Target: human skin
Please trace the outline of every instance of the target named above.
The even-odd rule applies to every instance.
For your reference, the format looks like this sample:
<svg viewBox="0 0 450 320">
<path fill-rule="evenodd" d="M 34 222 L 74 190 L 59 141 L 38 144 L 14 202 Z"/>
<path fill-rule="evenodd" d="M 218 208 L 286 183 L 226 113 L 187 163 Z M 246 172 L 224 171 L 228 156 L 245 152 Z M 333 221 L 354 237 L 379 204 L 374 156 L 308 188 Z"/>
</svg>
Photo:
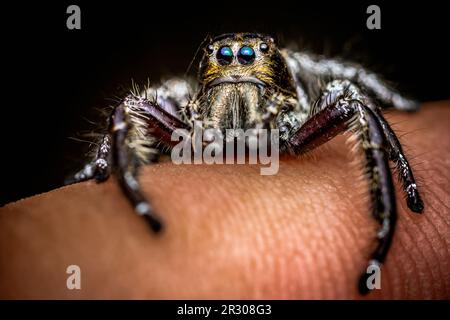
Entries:
<svg viewBox="0 0 450 320">
<path fill-rule="evenodd" d="M 378 225 L 371 217 L 367 187 L 361 171 L 361 156 L 352 152 L 346 142 L 348 135 L 338 137 L 311 153 L 300 157 L 281 156 L 279 173 L 273 176 L 261 176 L 257 165 L 175 165 L 168 161 L 143 168 L 140 179 L 143 190 L 166 223 L 162 234 L 154 235 L 146 223 L 135 214 L 113 178 L 101 184 L 91 181 L 65 187 L 0 207 L 0 298 L 88 298 L 113 298 L 254 299 L 359 299 L 450 299 L 450 116 L 450 101 L 425 104 L 417 114 L 389 112 L 387 117 L 400 138 L 413 169 L 425 206 L 423 215 L 412 213 L 407 207 L 400 185 L 396 180 L 398 224 L 387 260 L 381 269 L 381 290 L 374 290 L 365 297 L 358 296 L 357 281 L 376 243 L 375 236 Z M 77 264 L 81 269 L 81 290 L 68 290 L 66 267 Z"/>
</svg>

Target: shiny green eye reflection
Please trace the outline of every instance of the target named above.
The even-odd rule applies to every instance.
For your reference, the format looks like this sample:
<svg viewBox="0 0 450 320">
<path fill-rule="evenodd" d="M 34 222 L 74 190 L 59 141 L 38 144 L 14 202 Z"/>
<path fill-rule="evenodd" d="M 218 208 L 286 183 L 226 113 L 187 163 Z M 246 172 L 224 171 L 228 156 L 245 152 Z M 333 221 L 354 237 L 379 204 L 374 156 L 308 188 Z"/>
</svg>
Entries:
<svg viewBox="0 0 450 320">
<path fill-rule="evenodd" d="M 218 63 L 222 65 L 226 65 L 231 63 L 233 59 L 233 52 L 231 48 L 227 46 L 224 46 L 220 48 L 217 53 L 217 59 Z"/>
<path fill-rule="evenodd" d="M 248 64 L 254 61 L 255 57 L 255 54 L 254 49 L 248 46 L 242 46 L 238 53 L 238 59 L 239 63 L 244 64 Z"/>
</svg>

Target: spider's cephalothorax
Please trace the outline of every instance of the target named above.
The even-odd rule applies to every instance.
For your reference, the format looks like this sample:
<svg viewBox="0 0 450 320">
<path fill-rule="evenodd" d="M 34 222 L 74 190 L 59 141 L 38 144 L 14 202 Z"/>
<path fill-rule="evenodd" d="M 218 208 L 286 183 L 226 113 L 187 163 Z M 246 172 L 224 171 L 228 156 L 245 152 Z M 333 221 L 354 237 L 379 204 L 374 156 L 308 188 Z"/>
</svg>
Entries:
<svg viewBox="0 0 450 320">
<path fill-rule="evenodd" d="M 271 37 L 255 33 L 223 34 L 211 40 L 203 49 L 198 80 L 176 78 L 165 81 L 160 85 L 130 94 L 115 108 L 110 118 L 109 132 L 103 137 L 94 160 L 74 176 L 76 181 L 96 178 L 99 182 L 107 179 L 113 168 L 125 194 L 138 214 L 145 217 L 154 231 L 160 231 L 162 224 L 147 199 L 142 195 L 137 177 L 139 166 L 152 160 L 159 153 L 166 151 L 177 142 L 171 141 L 171 135 L 175 129 L 192 130 L 194 121 L 199 120 L 209 127 L 223 129 L 271 128 L 280 130 L 280 151 L 298 155 L 304 153 L 324 143 L 340 133 L 348 131 L 354 134 L 365 157 L 366 176 L 369 181 L 373 217 L 381 224 L 377 235 L 378 245 L 371 257 L 370 264 L 380 264 L 385 260 L 394 232 L 396 221 L 396 202 L 389 161 L 394 162 L 404 190 L 408 207 L 419 214 L 423 211 L 423 204 L 411 169 L 397 137 L 383 116 L 381 107 L 393 107 L 400 110 L 413 111 L 418 110 L 418 103 L 405 98 L 389 86 L 375 74 L 358 65 L 286 49 L 279 49 Z M 364 272 L 359 281 L 361 293 L 367 292 L 366 281 L 369 275 Z"/>
<path fill-rule="evenodd" d="M 199 69 L 199 80 L 202 86 L 198 94 L 198 105 L 193 107 L 195 113 L 212 128 L 238 128 L 247 129 L 269 124 L 271 118 L 268 114 L 268 102 L 272 99 L 283 99 L 287 101 L 291 100 L 291 104 L 295 104 L 296 94 L 292 79 L 280 51 L 275 44 L 273 38 L 262 35 L 241 33 L 243 34 L 226 34 L 213 39 L 206 48 Z"/>
</svg>

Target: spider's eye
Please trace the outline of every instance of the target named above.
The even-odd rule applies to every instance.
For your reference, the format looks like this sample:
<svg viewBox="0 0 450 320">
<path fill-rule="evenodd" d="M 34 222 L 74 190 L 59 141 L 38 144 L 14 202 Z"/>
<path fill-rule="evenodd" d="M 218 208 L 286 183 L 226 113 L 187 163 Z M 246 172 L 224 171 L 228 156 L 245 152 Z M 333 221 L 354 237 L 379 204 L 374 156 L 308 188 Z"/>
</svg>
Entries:
<svg viewBox="0 0 450 320">
<path fill-rule="evenodd" d="M 212 45 L 208 45 L 206 49 L 208 53 L 209 54 L 213 53 L 214 49 L 214 46 Z"/>
<path fill-rule="evenodd" d="M 263 43 L 265 42 L 261 43 L 259 47 L 261 52 L 265 53 L 268 52 L 269 48 L 267 44 L 268 43 Z"/>
<path fill-rule="evenodd" d="M 217 61 L 222 65 L 227 65 L 231 63 L 233 59 L 233 52 L 230 47 L 224 46 L 219 49 L 217 53 Z"/>
<path fill-rule="evenodd" d="M 244 47 L 241 47 L 238 53 L 238 59 L 239 63 L 244 64 L 248 64 L 254 61 L 255 57 L 255 53 L 253 49 L 251 47 L 247 46 L 242 46 Z"/>
</svg>

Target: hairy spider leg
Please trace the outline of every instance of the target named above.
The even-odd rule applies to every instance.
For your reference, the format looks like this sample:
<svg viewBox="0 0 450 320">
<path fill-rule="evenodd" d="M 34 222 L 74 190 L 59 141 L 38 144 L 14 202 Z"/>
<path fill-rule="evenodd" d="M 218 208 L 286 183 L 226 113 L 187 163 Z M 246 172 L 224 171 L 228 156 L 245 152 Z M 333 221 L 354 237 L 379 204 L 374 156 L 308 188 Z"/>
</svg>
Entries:
<svg viewBox="0 0 450 320">
<path fill-rule="evenodd" d="M 336 59 L 329 59 L 303 52 L 293 52 L 286 49 L 285 54 L 286 60 L 297 80 L 303 83 L 307 89 L 306 84 L 317 83 L 316 78 L 329 79 L 346 79 L 352 81 L 386 107 L 393 107 L 399 110 L 413 112 L 419 110 L 421 104 L 416 101 L 404 97 L 378 75 L 365 69 L 357 64 L 340 61 Z"/>
<path fill-rule="evenodd" d="M 322 101 L 324 108 L 313 115 L 295 132 L 291 136 L 288 142 L 288 150 L 297 155 L 313 149 L 324 143 L 345 130 L 354 130 L 360 141 L 366 158 L 366 175 L 370 182 L 373 217 L 382 225 L 377 234 L 378 242 L 377 248 L 373 251 L 369 265 L 380 265 L 386 258 L 393 236 L 397 217 L 395 193 L 388 161 L 387 141 L 382 128 L 375 113 L 363 103 L 354 97 L 359 95 L 358 91 L 349 92 L 350 89 L 356 90 L 345 85 L 345 90 L 336 95 L 336 91 L 326 92 L 323 97 Z M 360 293 L 364 294 L 368 292 L 367 279 L 370 275 L 365 272 L 360 276 L 359 287 Z M 330 99 L 330 94 L 335 96 Z"/>
<path fill-rule="evenodd" d="M 113 140 L 113 156 L 114 166 L 117 170 L 117 174 L 120 186 L 129 200 L 137 214 L 143 216 L 147 221 L 154 232 L 158 232 L 163 228 L 163 224 L 161 220 L 155 213 L 150 203 L 142 193 L 137 177 L 140 162 L 127 141 L 129 132 L 133 124 L 130 120 L 130 112 L 132 108 L 134 112 L 138 111 L 145 123 L 150 134 L 154 137 L 158 137 L 159 141 L 165 144 L 172 145 L 177 143 L 177 141 L 171 141 L 171 135 L 174 130 L 178 128 L 186 128 L 186 125 L 178 119 L 163 109 L 155 102 L 151 102 L 145 99 L 133 96 L 129 96 L 115 110 L 112 116 L 111 129 Z"/>
<path fill-rule="evenodd" d="M 329 83 L 322 97 L 314 106 L 313 110 L 321 110 L 329 104 L 337 101 L 343 94 L 360 100 L 361 101 L 365 101 L 365 105 L 373 111 L 379 122 L 382 128 L 387 141 L 389 160 L 394 161 L 404 191 L 406 195 L 407 205 L 413 212 L 422 213 L 424 208 L 424 205 L 419 193 L 412 170 L 404 153 L 401 145 L 396 135 L 384 117 L 380 109 L 375 106 L 369 97 L 363 95 L 355 84 L 348 80 L 336 80 Z"/>
<path fill-rule="evenodd" d="M 422 213 L 424 209 L 424 204 L 419 193 L 412 170 L 406 157 L 399 141 L 392 129 L 379 110 L 373 109 L 382 127 L 388 142 L 389 152 L 389 159 L 395 163 L 397 172 L 407 199 L 407 205 L 413 212 Z"/>
</svg>

